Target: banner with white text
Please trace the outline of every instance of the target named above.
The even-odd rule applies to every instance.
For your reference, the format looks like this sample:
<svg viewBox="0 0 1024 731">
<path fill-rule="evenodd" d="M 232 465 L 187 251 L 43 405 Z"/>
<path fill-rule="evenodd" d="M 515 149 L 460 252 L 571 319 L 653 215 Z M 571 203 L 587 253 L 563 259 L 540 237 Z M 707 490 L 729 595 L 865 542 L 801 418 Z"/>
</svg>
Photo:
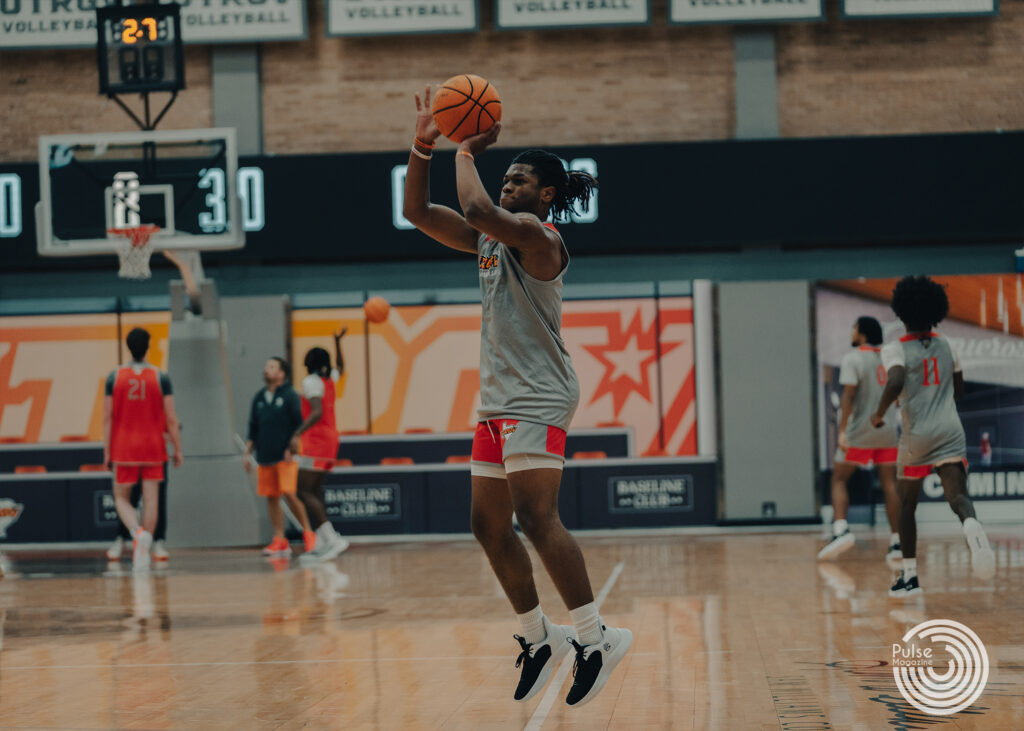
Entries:
<svg viewBox="0 0 1024 731">
<path fill-rule="evenodd" d="M 496 0 L 496 26 L 500 29 L 536 29 L 578 27 L 643 25 L 650 23 L 650 0 Z"/>
<path fill-rule="evenodd" d="M 458 32 L 469 32 L 479 29 L 478 0 L 327 0 L 327 35 L 332 36 L 348 36 Z"/>
<path fill-rule="evenodd" d="M 880 18 L 988 16 L 998 15 L 998 0 L 841 0 L 841 18 Z"/>
<path fill-rule="evenodd" d="M 824 15 L 822 0 L 670 0 L 669 21 L 673 24 L 776 22 L 823 19 Z"/>
</svg>

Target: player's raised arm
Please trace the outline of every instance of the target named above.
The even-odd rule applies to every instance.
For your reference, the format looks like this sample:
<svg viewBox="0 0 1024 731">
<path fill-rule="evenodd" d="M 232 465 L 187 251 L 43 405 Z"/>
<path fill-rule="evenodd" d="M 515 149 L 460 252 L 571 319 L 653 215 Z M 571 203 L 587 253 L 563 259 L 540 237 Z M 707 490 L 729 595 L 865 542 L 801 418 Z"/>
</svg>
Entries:
<svg viewBox="0 0 1024 731">
<path fill-rule="evenodd" d="M 416 125 L 416 135 L 410 155 L 405 183 L 403 214 L 406 219 L 424 233 L 450 248 L 476 254 L 478 234 L 459 213 L 448 207 L 431 203 L 429 187 L 429 165 L 435 141 L 440 135 L 432 117 L 430 105 L 431 88 L 427 85 L 423 101 L 417 93 L 415 97 L 417 110 Z"/>
<path fill-rule="evenodd" d="M 502 242 L 508 247 L 524 251 L 552 250 L 560 254 L 561 240 L 556 233 L 543 226 L 539 217 L 533 212 L 506 210 L 492 201 L 485 188 L 475 167 L 475 156 L 483 153 L 485 149 L 496 142 L 501 129 L 500 123 L 496 123 L 482 134 L 467 138 L 460 144 L 456 157 L 457 191 L 465 219 L 474 229 Z M 503 179 L 502 195 L 513 186 L 527 183 L 527 173 L 523 170 L 510 169 Z M 556 192 L 552 185 L 539 189 L 540 203 L 550 204 Z"/>
</svg>

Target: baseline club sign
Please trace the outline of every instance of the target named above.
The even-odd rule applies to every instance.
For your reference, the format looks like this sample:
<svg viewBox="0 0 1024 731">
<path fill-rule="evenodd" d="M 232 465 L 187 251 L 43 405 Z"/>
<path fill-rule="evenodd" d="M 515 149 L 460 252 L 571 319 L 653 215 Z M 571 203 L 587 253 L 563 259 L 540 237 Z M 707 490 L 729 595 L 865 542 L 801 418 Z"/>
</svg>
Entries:
<svg viewBox="0 0 1024 731">
<path fill-rule="evenodd" d="M 893 18 L 993 16 L 998 14 L 998 0 L 841 0 L 841 17 L 850 19 L 861 18 Z"/>
<path fill-rule="evenodd" d="M 806 21 L 822 20 L 824 16 L 822 0 L 670 0 L 669 19 L 670 24 L 686 24 L 766 22 Z"/>
<path fill-rule="evenodd" d="M 469 32 L 479 30 L 478 0 L 327 0 L 327 36 L 356 36 L 418 33 Z"/>
<path fill-rule="evenodd" d="M 180 0 L 183 43 L 190 44 L 303 40 L 308 36 L 306 0 Z M 96 8 L 122 3 L 102 0 L 0 0 L 0 49 L 94 48 L 97 41 Z"/>
<path fill-rule="evenodd" d="M 645 25 L 650 23 L 650 0 L 496 0 L 496 27 L 501 30 L 562 28 Z"/>
</svg>

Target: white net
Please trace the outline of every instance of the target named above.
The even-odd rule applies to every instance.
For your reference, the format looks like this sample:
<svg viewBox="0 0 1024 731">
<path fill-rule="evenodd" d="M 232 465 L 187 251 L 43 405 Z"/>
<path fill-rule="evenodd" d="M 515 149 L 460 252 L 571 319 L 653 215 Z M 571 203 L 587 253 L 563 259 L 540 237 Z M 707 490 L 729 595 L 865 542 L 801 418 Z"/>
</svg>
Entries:
<svg viewBox="0 0 1024 731">
<path fill-rule="evenodd" d="M 119 277 L 129 279 L 147 279 L 151 277 L 151 273 L 149 264 L 154 245 L 152 238 L 161 228 L 152 224 L 133 227 L 108 229 L 107 234 L 117 237 L 115 246 L 120 262 Z"/>
</svg>

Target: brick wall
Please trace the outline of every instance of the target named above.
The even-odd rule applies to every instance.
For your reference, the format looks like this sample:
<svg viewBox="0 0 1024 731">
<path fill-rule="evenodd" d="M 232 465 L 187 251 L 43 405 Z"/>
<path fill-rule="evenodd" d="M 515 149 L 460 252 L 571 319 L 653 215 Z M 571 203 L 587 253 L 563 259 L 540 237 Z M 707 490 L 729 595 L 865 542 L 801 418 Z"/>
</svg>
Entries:
<svg viewBox="0 0 1024 731">
<path fill-rule="evenodd" d="M 921 133 L 1024 128 L 1024 1 L 1002 0 L 998 18 L 839 22 L 834 16 L 827 24 L 780 26 L 777 39 L 778 97 L 782 136 L 860 135 L 890 133 Z M 830 7 L 831 16 L 839 14 L 836 6 Z"/>
<path fill-rule="evenodd" d="M 131 131 L 139 129 L 114 102 L 98 94 L 98 78 L 95 50 L 69 50 L 65 51 L 36 51 L 0 52 L 0 161 L 31 161 L 37 158 L 38 136 L 46 134 L 86 133 L 116 131 Z M 203 47 L 188 47 L 186 51 L 186 88 L 160 125 L 161 129 L 208 127 L 212 125 L 211 88 L 209 50 Z M 142 103 L 137 97 L 126 96 L 121 99 L 141 116 Z M 150 98 L 157 114 L 168 94 L 155 94 Z"/>
<path fill-rule="evenodd" d="M 497 32 L 494 28 L 491 0 L 481 0 L 481 32 L 476 34 L 346 39 L 324 38 L 323 8 L 318 3 L 312 8 L 310 42 L 265 46 L 263 68 L 266 149 L 281 153 L 300 152 L 399 149 L 409 145 L 415 112 L 411 95 L 428 82 L 439 83 L 457 73 L 478 73 L 493 83 L 503 96 L 503 144 L 520 146 L 530 144 L 613 143 L 730 137 L 734 126 L 732 30 L 726 27 L 670 28 L 665 26 L 665 0 L 654 1 L 656 25 L 652 28 Z"/>
<path fill-rule="evenodd" d="M 504 145 L 581 144 L 730 138 L 735 124 L 733 92 L 733 28 L 726 26 L 668 27 L 666 0 L 652 0 L 654 25 L 650 28 L 496 32 L 491 1 L 482 0 L 480 33 L 472 34 L 337 39 L 324 37 L 324 8 L 319 0 L 310 0 L 310 39 L 300 43 L 268 43 L 262 49 L 265 151 L 283 154 L 398 149 L 407 146 L 412 128 L 412 92 L 461 71 L 483 74 L 497 86 L 504 100 Z M 835 0 L 827 0 L 830 18 L 826 23 L 778 25 L 777 46 L 780 126 L 783 136 L 853 135 L 1024 128 L 1024 1 L 1004 0 L 997 19 L 967 19 L 839 22 Z M 98 96 L 93 51 L 35 52 L 0 52 L 0 160 L 34 160 L 38 134 L 131 130 L 134 126 L 114 103 Z M 160 128 L 204 127 L 212 124 L 209 48 L 187 49 L 187 88 Z"/>
</svg>

